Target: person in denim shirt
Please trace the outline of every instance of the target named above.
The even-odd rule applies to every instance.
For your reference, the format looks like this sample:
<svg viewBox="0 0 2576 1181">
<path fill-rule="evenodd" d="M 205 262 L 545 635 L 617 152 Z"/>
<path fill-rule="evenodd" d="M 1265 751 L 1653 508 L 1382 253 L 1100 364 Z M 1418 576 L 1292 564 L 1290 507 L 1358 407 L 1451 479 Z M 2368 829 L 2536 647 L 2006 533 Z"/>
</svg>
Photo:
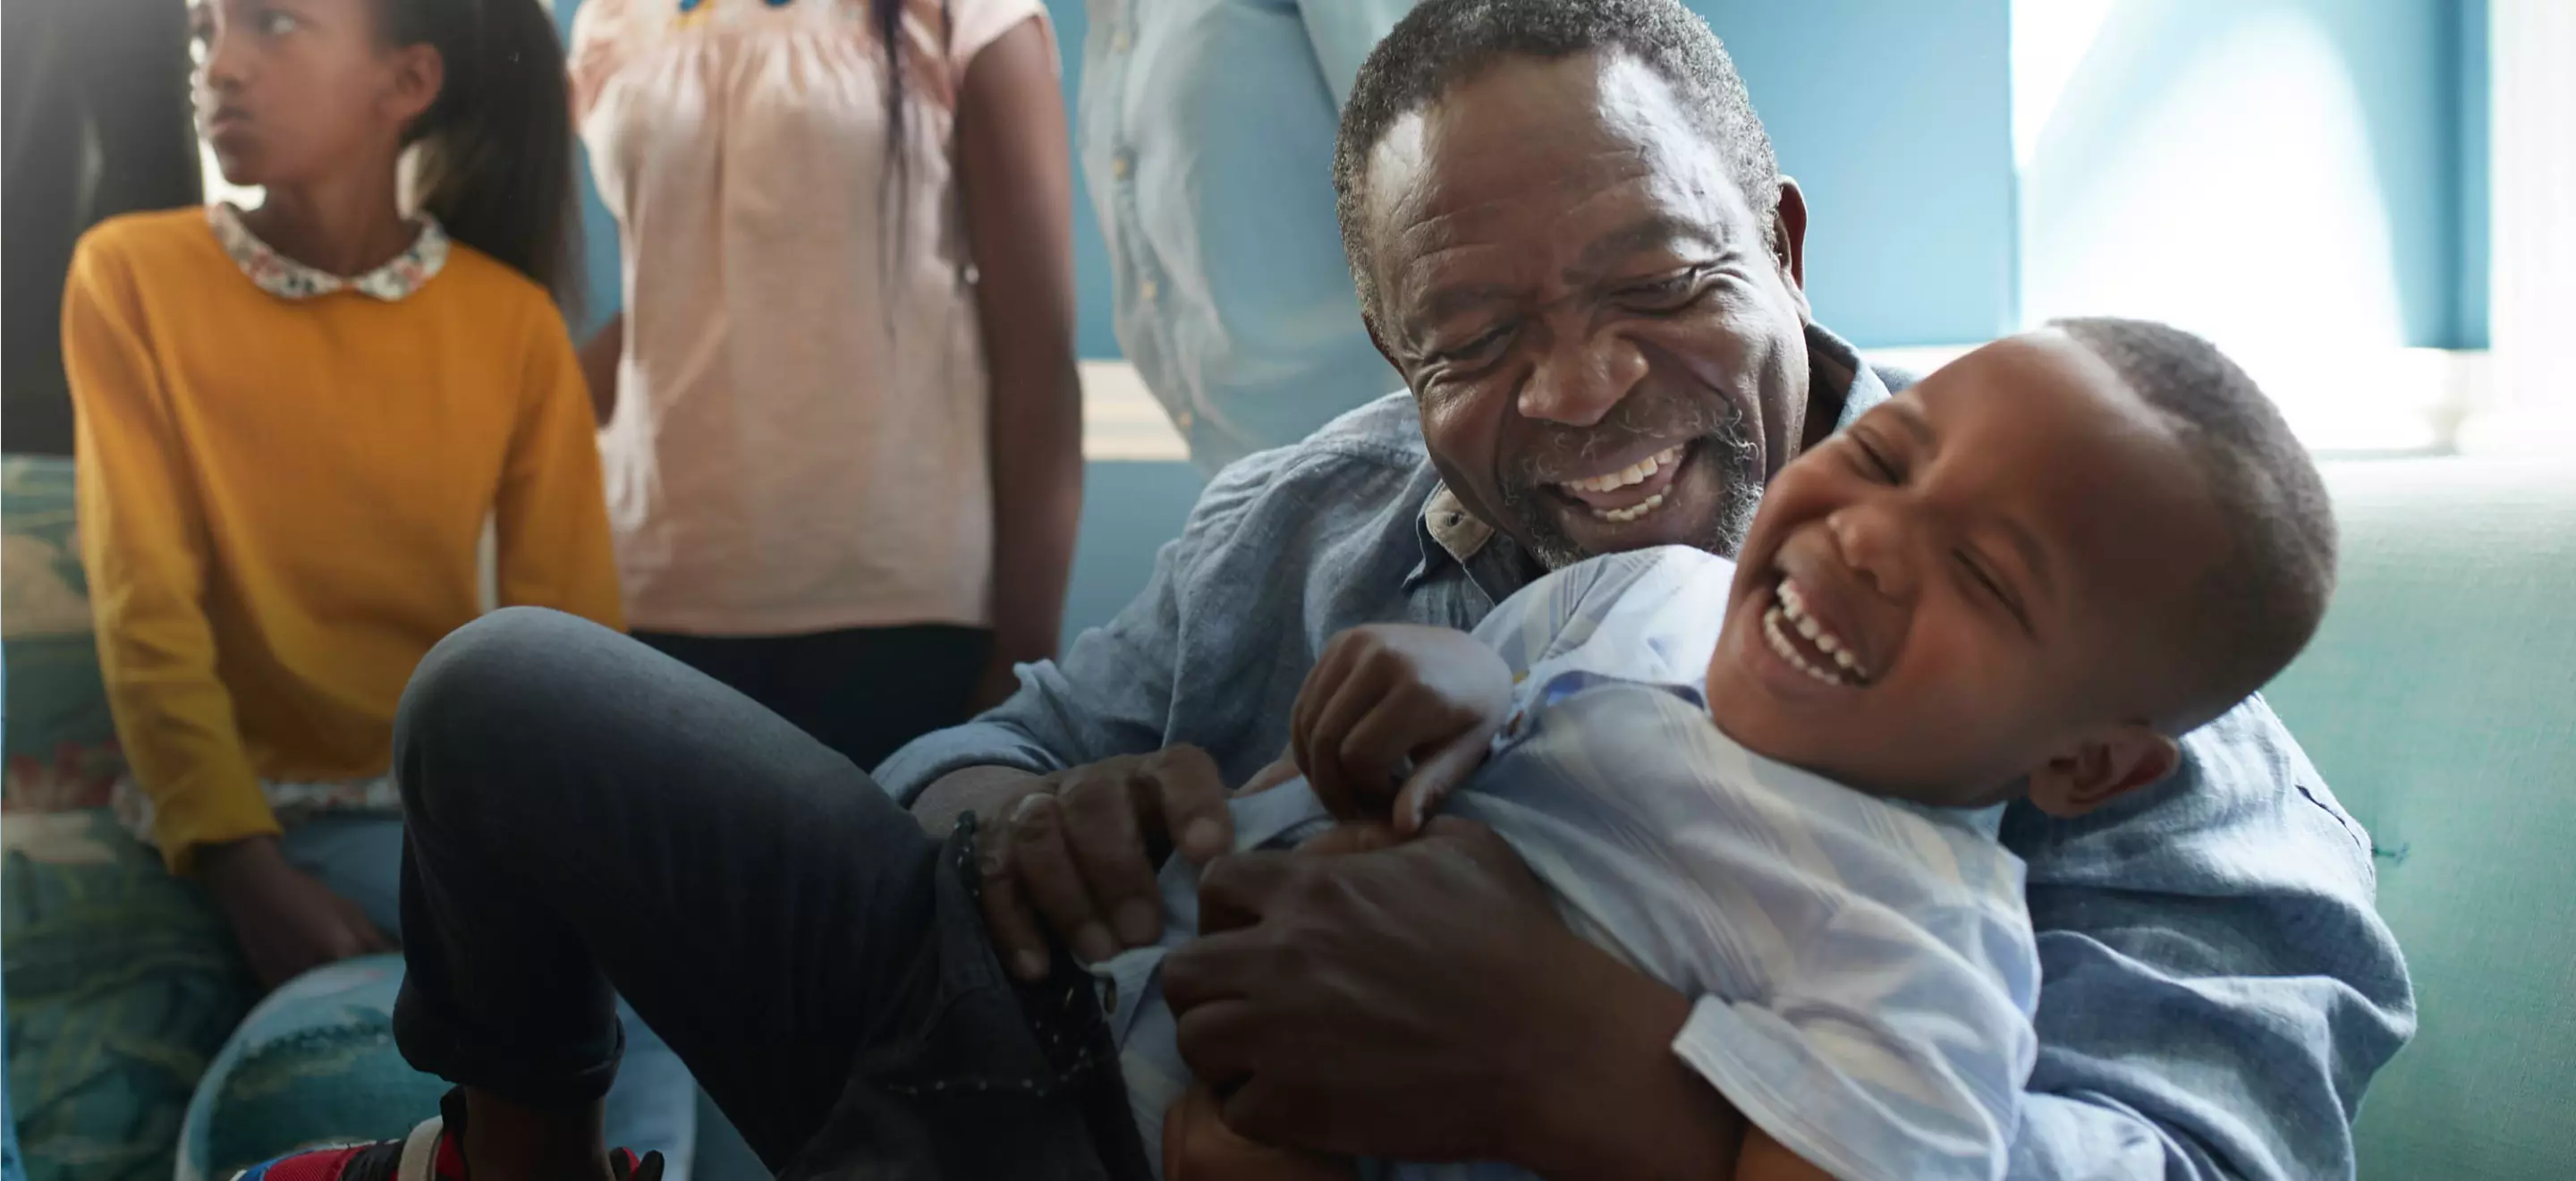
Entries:
<svg viewBox="0 0 2576 1181">
<path fill-rule="evenodd" d="M 1398 26 L 1358 74 L 1335 169 L 1347 246 L 1372 333 L 1412 388 L 1357 410 L 1303 443 L 1237 463 L 1211 485 L 1139 599 L 1056 661 L 1023 667 L 1020 694 L 974 723 L 918 739 L 875 774 L 935 830 L 970 810 L 984 821 L 984 907 L 1005 965 L 1043 972 L 1046 931 L 1095 962 L 1160 933 L 1151 852 L 1169 847 L 1202 862 L 1231 844 L 1222 794 L 1279 756 L 1297 692 L 1325 640 L 1356 623 L 1406 621 L 1466 628 L 1542 571 L 1587 555 L 1679 541 L 1731 553 L 1761 479 L 1897 385 L 1812 321 L 1800 287 L 1806 215 L 1712 34 L 1670 0 L 1431 0 Z M 2188 738 L 2181 772 L 2160 786 L 2075 821 L 2014 807 L 2001 837 L 2024 860 L 2043 976 L 2039 1054 L 2012 1149 L 2011 1177 L 2308 1177 L 2352 1173 L 2350 1122 L 2367 1082 L 2413 1031 L 2413 999 L 2395 941 L 2374 913 L 2369 842 L 2258 695 Z M 1558 928 L 1492 834 L 1455 828 L 1390 850 L 1332 858 L 1237 854 L 1207 872 L 1202 905 L 1231 916 L 1165 968 L 1192 978 L 1179 1043 L 1194 1070 L 1228 1090 L 1227 1122 L 1253 1139 L 1398 1159 L 1504 1159 L 1544 1173 L 1677 1175 L 1719 1155 L 1741 1131 L 1736 1113 L 1678 1069 L 1668 1047 L 1690 1004 Z M 1640 515 L 1604 516 L 1577 496 L 1677 440 L 1690 447 L 1666 500 Z"/>
<path fill-rule="evenodd" d="M 1340 107 L 1364 56 L 1414 0 L 1090 0 L 1076 125 L 1077 153 L 1110 255 L 1117 342 L 1176 426 L 1201 471 L 1211 473 L 1251 452 L 1294 443 L 1338 415 L 1403 385 L 1369 341 L 1338 245 L 1329 169 Z"/>
</svg>

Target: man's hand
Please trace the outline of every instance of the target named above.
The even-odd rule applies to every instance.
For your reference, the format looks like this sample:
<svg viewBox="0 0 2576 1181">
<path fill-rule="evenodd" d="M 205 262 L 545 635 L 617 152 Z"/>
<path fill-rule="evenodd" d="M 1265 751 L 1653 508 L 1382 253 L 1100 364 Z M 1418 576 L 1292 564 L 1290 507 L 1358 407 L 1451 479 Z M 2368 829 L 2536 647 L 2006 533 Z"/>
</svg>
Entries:
<svg viewBox="0 0 2576 1181">
<path fill-rule="evenodd" d="M 370 922 L 361 908 L 287 862 L 274 837 L 258 837 L 200 850 L 204 881 L 227 917 L 254 972 L 266 987 L 273 988 L 312 968 L 358 956 L 393 950 L 395 945 Z"/>
<path fill-rule="evenodd" d="M 1688 1000 L 1570 933 L 1527 868 L 1495 833 L 1470 821 L 1433 816 L 1418 839 L 1394 845 L 1356 825 L 1344 852 L 1247 853 L 1217 859 L 1202 878 L 1202 937 L 1174 951 L 1163 966 L 1163 986 L 1179 1020 L 1179 1049 L 1195 1074 L 1216 1087 L 1226 1125 L 1251 1140 L 1327 1152 L 1418 1160 L 1498 1160 L 1554 1177 L 1723 1176 L 1734 1159 L 1738 1117 L 1669 1050 L 1690 1009 Z"/>
<path fill-rule="evenodd" d="M 1031 981 L 1045 977 L 1049 959 L 1048 930 L 1086 961 L 1106 960 L 1123 948 L 1147 945 L 1160 938 L 1163 918 L 1156 871 L 1162 855 L 1173 850 L 1201 864 L 1232 846 L 1233 835 L 1226 791 L 1213 760 L 1196 747 L 1178 746 L 1143 756 L 1123 756 L 1038 778 L 974 770 L 986 781 L 950 788 L 946 778 L 924 793 L 914 810 L 929 823 L 953 819 L 962 796 L 984 824 L 979 850 L 982 878 L 981 905 L 999 957 L 1012 974 Z"/>
<path fill-rule="evenodd" d="M 1350 629 L 1333 638 L 1302 686 L 1292 717 L 1292 753 L 1318 797 L 1337 818 L 1390 817 L 1399 833 L 1411 835 L 1435 804 L 1481 763 L 1508 710 L 1512 685 L 1509 669 L 1497 654 L 1464 632 L 1418 625 L 1376 624 Z"/>
</svg>

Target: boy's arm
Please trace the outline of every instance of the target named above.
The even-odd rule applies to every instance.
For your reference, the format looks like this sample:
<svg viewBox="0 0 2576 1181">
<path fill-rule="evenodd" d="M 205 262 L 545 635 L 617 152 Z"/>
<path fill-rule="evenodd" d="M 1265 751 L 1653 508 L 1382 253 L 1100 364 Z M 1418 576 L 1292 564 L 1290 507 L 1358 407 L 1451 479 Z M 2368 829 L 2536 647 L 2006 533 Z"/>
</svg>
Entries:
<svg viewBox="0 0 2576 1181">
<path fill-rule="evenodd" d="M 1732 1176 L 1735 1181 L 1835 1181 L 1831 1174 L 1789 1151 L 1757 1126 L 1748 1125 Z"/>
</svg>

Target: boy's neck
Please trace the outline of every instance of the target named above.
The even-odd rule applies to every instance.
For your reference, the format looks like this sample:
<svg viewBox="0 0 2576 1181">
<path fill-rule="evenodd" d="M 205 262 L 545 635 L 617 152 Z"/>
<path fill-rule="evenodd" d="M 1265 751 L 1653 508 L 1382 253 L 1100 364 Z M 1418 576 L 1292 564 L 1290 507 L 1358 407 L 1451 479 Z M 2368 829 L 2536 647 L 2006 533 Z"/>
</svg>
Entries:
<svg viewBox="0 0 2576 1181">
<path fill-rule="evenodd" d="M 336 276 L 355 277 L 379 268 L 411 248 L 418 231 L 403 218 L 399 204 L 395 168 L 389 167 L 356 169 L 310 183 L 270 187 L 260 208 L 245 215 L 251 231 L 271 248 L 293 260 Z"/>
</svg>

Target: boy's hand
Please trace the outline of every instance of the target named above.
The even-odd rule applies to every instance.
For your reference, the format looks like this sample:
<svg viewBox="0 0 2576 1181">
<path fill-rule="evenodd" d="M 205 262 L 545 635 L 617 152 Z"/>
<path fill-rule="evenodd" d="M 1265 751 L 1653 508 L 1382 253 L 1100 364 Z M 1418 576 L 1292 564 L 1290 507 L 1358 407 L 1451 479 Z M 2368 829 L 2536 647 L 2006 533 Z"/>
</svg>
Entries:
<svg viewBox="0 0 2576 1181">
<path fill-rule="evenodd" d="M 1511 672 L 1498 655 L 1464 632 L 1416 625 L 1384 624 L 1355 627 L 1333 638 L 1302 687 L 1292 718 L 1292 752 L 1319 798 L 1337 817 L 1390 816 L 1398 834 L 1412 835 L 1437 802 L 1480 765 L 1510 706 Z"/>
<path fill-rule="evenodd" d="M 201 850 L 202 878 L 226 915 L 251 966 L 264 986 L 273 988 L 312 968 L 362 955 L 395 950 L 393 942 L 375 928 L 357 904 L 332 892 L 323 883 L 288 863 L 273 837 L 259 837 Z"/>
</svg>

